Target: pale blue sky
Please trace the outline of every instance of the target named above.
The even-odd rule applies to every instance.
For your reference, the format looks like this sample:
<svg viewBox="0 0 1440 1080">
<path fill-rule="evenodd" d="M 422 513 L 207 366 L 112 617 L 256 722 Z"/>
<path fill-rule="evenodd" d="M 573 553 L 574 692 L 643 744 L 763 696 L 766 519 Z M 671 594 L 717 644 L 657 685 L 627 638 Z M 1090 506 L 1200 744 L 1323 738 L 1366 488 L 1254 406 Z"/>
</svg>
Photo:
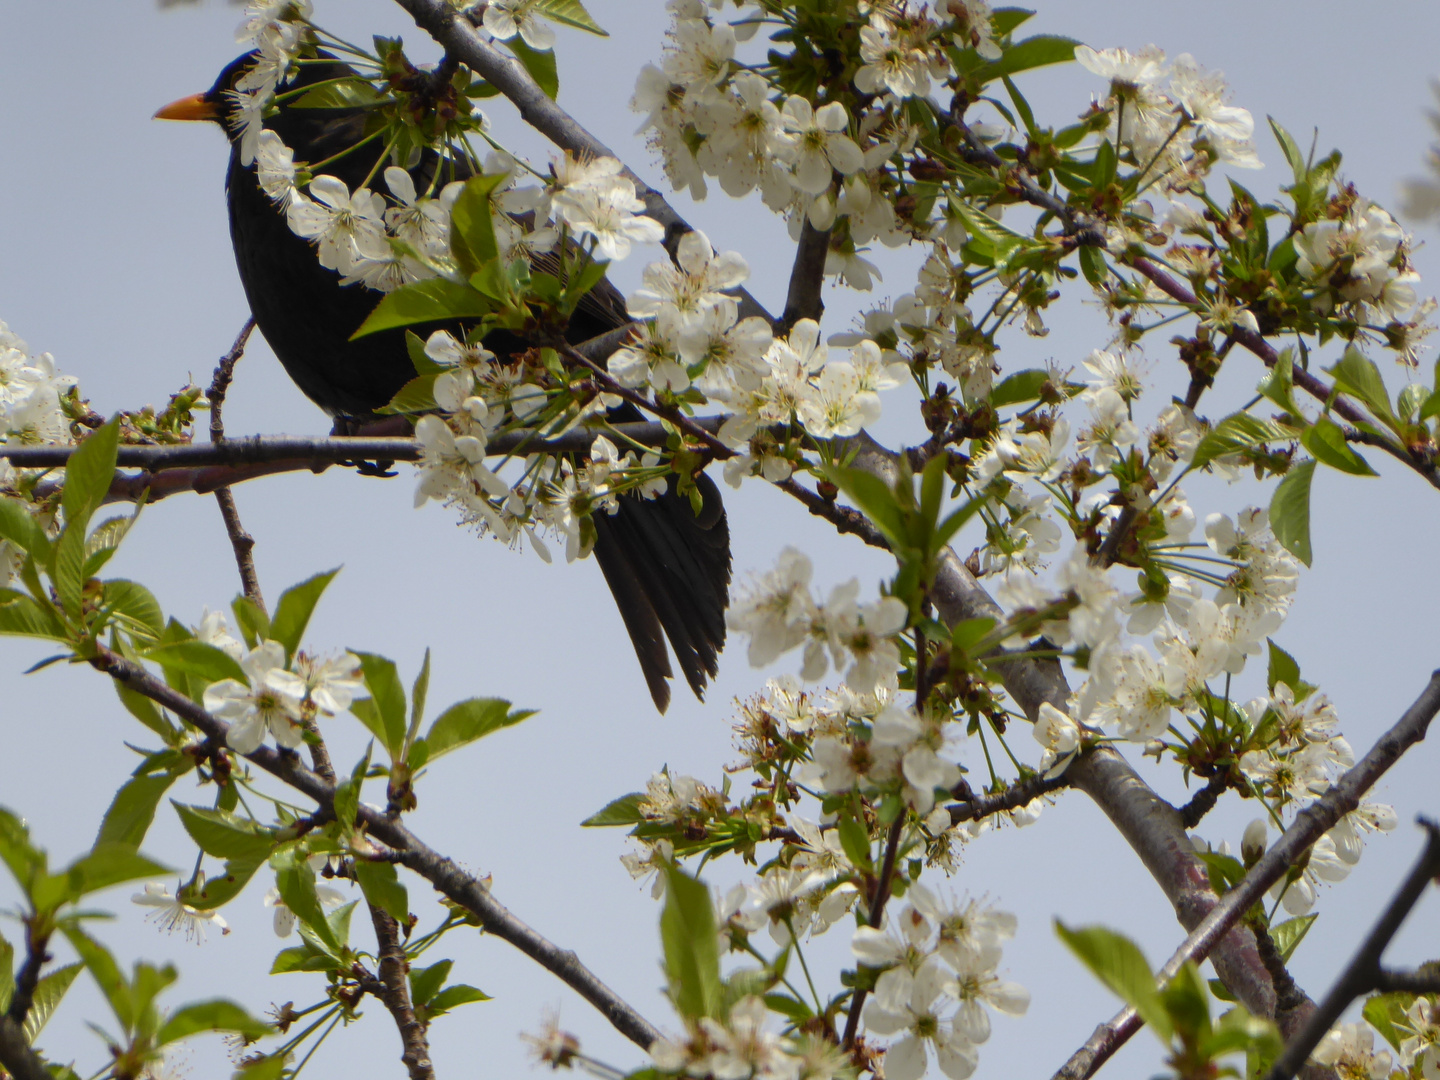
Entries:
<svg viewBox="0 0 1440 1080">
<path fill-rule="evenodd" d="M 706 707 L 679 690 L 668 717 L 656 717 L 596 566 L 548 566 L 457 529 L 443 509 L 411 510 L 411 475 L 384 482 L 335 471 L 255 481 L 236 490 L 267 596 L 321 569 L 346 566 L 313 624 L 309 642 L 321 650 L 350 646 L 393 655 L 410 678 L 427 644 L 435 650 L 431 702 L 494 694 L 542 711 L 534 720 L 441 763 L 421 792 L 414 828 L 472 870 L 495 873 L 495 895 L 543 932 L 569 947 L 664 1028 L 654 905 L 619 865 L 620 834 L 582 832 L 575 823 L 664 764 L 712 781 L 730 759 L 729 700 L 760 685 L 739 643 L 728 650 Z M 161 11 L 145 0 L 83 0 L 0 7 L 7 61 L 0 69 L 0 319 L 76 377 L 100 412 L 162 401 L 191 374 L 203 384 L 247 314 L 229 248 L 222 195 L 226 148 L 219 131 L 150 121 L 157 106 L 205 87 L 234 52 L 235 8 L 219 4 Z M 1245 179 L 1262 196 L 1288 177 L 1262 119 L 1272 113 L 1298 137 L 1346 152 L 1345 175 L 1382 203 L 1418 164 L 1431 131 L 1423 118 L 1440 35 L 1440 9 L 1427 0 L 1370 4 L 1108 2 L 1046 5 L 1032 25 L 1101 46 L 1156 44 L 1222 70 L 1262 128 L 1256 142 L 1268 168 Z M 1316 558 L 1280 640 L 1335 700 L 1347 735 L 1362 752 L 1417 694 L 1440 657 L 1432 627 L 1440 590 L 1431 549 L 1440 519 L 1440 494 L 1385 462 L 1379 482 L 1325 475 L 1316 483 Z M 1029 831 L 987 836 L 971 845 L 954 885 L 1019 912 L 1021 929 L 1005 967 L 1035 995 L 1027 1021 L 997 1020 L 979 1075 L 1048 1075 L 1114 1006 L 1056 943 L 1049 920 L 1119 925 L 1141 940 L 1157 964 L 1183 936 L 1158 890 L 1083 795 L 1068 794 Z M 100 675 L 63 666 L 19 674 L 49 651 L 37 643 L 0 642 L 0 714 L 8 728 L 0 768 L 0 803 L 28 816 L 58 863 L 87 848 L 110 796 L 133 764 L 119 742 L 140 739 Z M 497 996 L 435 1025 L 433 1047 L 440 1075 L 522 1075 L 528 1068 L 516 1031 L 536 1028 L 546 1005 L 599 1056 L 632 1068 L 640 1056 L 556 981 L 500 942 L 455 936 L 456 976 Z M 198 950 L 143 925 L 124 888 L 102 899 L 120 918 L 100 932 L 122 957 L 177 958 L 185 975 L 171 1001 L 227 993 L 260 1012 L 270 1001 L 308 1001 L 319 978 L 264 976 L 274 940 L 258 883 L 225 913 L 235 932 Z M 561 30 L 562 103 L 648 177 L 658 178 L 626 106 L 638 65 L 658 52 L 665 19 L 661 3 L 592 0 L 591 11 L 614 35 L 604 42 Z M 1318 996 L 1418 848 L 1414 813 L 1436 813 L 1434 747 L 1421 746 L 1381 787 L 1403 822 L 1397 834 L 1372 844 L 1358 873 L 1322 896 L 1317 934 L 1295 957 L 1296 978 Z M 213 499 L 179 496 L 148 509 L 114 568 L 152 586 L 168 612 L 190 623 L 235 595 L 235 571 Z M 881 556 L 817 527 L 799 506 L 757 483 L 728 498 L 739 582 L 792 542 L 814 554 L 821 588 L 858 573 L 868 594 L 888 569 Z M 750 288 L 773 309 L 781 307 L 791 248 L 763 208 L 718 197 L 698 206 L 676 203 L 720 248 L 741 250 L 755 270 Z M 240 368 L 226 413 L 231 433 L 324 433 L 329 422 L 295 390 L 258 338 Z M 369 1004 L 365 1020 L 313 1063 L 324 1074 L 398 1075 L 398 1039 L 382 1009 Z M 1108 336 L 1091 309 L 1072 304 L 1055 314 L 1048 339 L 1012 341 L 1006 363 L 1076 365 Z M 403 34 L 418 59 L 437 54 L 396 6 L 376 0 L 317 0 L 317 19 L 345 35 Z M 104 1051 L 81 1020 L 107 1020 L 97 996 L 83 982 L 45 1041 L 52 1054 L 92 1070 Z M 1076 67 L 1022 81 L 1043 123 L 1065 124 L 1099 84 Z M 1225 373 L 1207 412 L 1247 397 L 1259 370 L 1242 356 Z M 1234 844 L 1252 811 L 1230 797 L 1201 831 Z M 1196 513 L 1239 509 L 1255 488 L 1196 487 Z M 1403 938 L 1415 961 L 1436 955 L 1434 899 Z M 172 815 L 162 812 L 146 849 L 180 862 L 185 848 Z M 1154 1042 L 1142 1033 L 1112 1067 L 1116 1075 L 1154 1071 Z M 364 746 L 355 724 L 334 735 L 336 763 L 350 764 Z M 839 329 L 866 298 L 833 294 L 827 330 Z M 1141 771 L 1170 798 L 1184 798 L 1172 768 Z M 196 1045 L 194 1076 L 222 1074 L 211 1047 Z M 412 907 L 430 922 L 429 889 L 411 879 Z M 1173 361 L 1159 340 L 1147 350 L 1162 381 Z M 907 291 L 897 261 L 875 297 Z M 502 102 L 489 107 L 502 138 L 517 130 Z M 1433 283 L 1440 265 L 1424 248 L 1416 261 Z M 642 257 L 620 269 L 621 284 L 637 279 Z"/>
</svg>

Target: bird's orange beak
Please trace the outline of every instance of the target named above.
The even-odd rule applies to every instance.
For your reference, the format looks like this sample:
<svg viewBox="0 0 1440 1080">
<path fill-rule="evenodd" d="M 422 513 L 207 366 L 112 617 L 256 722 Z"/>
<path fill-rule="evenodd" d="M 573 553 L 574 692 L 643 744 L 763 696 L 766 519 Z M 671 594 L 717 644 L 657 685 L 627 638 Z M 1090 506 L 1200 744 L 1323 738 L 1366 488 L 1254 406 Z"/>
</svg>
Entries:
<svg viewBox="0 0 1440 1080">
<path fill-rule="evenodd" d="M 221 116 L 218 106 L 203 93 L 198 93 L 175 101 L 161 108 L 154 114 L 154 118 L 179 121 L 221 121 Z"/>
</svg>

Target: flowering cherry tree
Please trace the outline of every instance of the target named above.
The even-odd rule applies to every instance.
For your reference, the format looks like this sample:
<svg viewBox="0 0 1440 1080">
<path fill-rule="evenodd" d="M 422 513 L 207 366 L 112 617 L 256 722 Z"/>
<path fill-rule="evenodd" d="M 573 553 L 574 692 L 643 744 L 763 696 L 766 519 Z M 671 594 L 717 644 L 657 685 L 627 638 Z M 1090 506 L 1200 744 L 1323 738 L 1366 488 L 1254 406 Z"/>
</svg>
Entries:
<svg viewBox="0 0 1440 1080">
<path fill-rule="evenodd" d="M 671 0 L 668 43 L 636 76 L 632 103 L 671 189 L 758 201 L 784 222 L 794 266 L 783 302 L 768 306 L 745 289 L 754 256 L 688 226 L 664 198 L 556 104 L 555 32 L 603 33 L 579 0 L 397 1 L 446 51 L 435 71 L 417 70 L 397 39 L 364 49 L 328 33 L 308 0 L 255 0 L 240 30 L 250 58 L 224 93 L 229 133 L 277 213 L 347 287 L 376 294 L 362 334 L 461 319 L 469 330 L 407 335 L 415 376 L 389 403 L 407 433 L 227 440 L 219 411 L 248 327 L 206 390 L 188 385 L 162 410 L 98 410 L 51 358 L 0 327 L 0 632 L 42 639 L 113 681 L 145 757 L 111 802 L 92 850 L 53 872 L 15 806 L 0 810 L 0 853 L 24 900 L 0 944 L 0 1064 L 15 1077 L 80 1076 L 40 1031 L 84 970 L 111 1008 L 105 1076 L 159 1077 L 174 1043 L 205 1032 L 227 1032 L 247 1080 L 293 1076 L 372 997 L 393 1021 L 411 1078 L 454 1069 L 430 1058 L 429 1027 L 487 997 L 429 951 L 468 926 L 501 938 L 566 982 L 637 1046 L 632 1060 L 599 1061 L 554 1022 L 532 1037 L 540 1061 L 609 1078 L 964 1080 L 984 1066 L 992 1024 L 1022 1024 L 1031 995 L 1006 973 L 1005 948 L 1030 927 L 953 876 L 966 843 L 1034 820 L 1071 787 L 1096 802 L 1163 890 L 1188 936 L 1158 972 L 1117 928 L 1057 926 L 1058 936 L 1125 1004 L 1055 1075 L 1089 1077 L 1143 1024 L 1163 1042 L 1171 1075 L 1440 1077 L 1440 976 L 1380 966 L 1382 948 L 1440 866 L 1440 831 L 1339 984 L 1307 994 L 1286 971 L 1327 884 L 1352 874 L 1371 835 L 1396 829 L 1396 812 L 1366 796 L 1440 710 L 1440 675 L 1372 749 L 1353 748 L 1318 676 L 1279 643 L 1312 556 L 1310 491 L 1332 471 L 1359 476 L 1406 469 L 1439 489 L 1440 390 L 1420 374 L 1433 313 L 1392 213 L 1340 177 L 1340 155 L 1305 152 L 1277 119 L 1264 130 L 1197 59 L 1025 34 L 1030 12 L 969 0 Z M 792 546 L 733 595 L 726 621 L 756 668 L 793 656 L 793 671 L 714 711 L 734 728 L 739 761 L 697 778 L 655 765 L 645 791 L 616 794 L 584 824 L 628 830 L 627 868 L 659 902 L 660 953 L 673 1015 L 647 1018 L 567 949 L 541 936 L 407 822 L 434 762 L 532 714 L 481 695 L 428 715 L 429 659 L 411 680 L 389 659 L 306 638 L 333 571 L 264 601 L 229 486 L 267 474 L 359 461 L 415 464 L 415 504 L 439 501 L 475 532 L 571 561 L 590 555 L 601 516 L 673 489 L 702 502 L 695 478 L 712 463 L 730 486 L 773 485 L 834 530 L 893 557 L 887 577 L 817 590 L 811 557 Z M 293 999 L 262 1021 L 246 1003 L 171 1001 L 172 966 L 118 967 L 85 897 L 125 882 L 159 925 L 195 938 L 227 932 L 226 905 L 264 902 L 284 943 L 271 965 Z M 228 611 L 166 613 L 144 583 L 102 576 L 144 502 L 218 489 L 243 588 Z M 283 109 L 365 109 L 388 162 L 353 190 L 266 125 Z M 1082 294 L 1109 317 L 1109 337 L 1042 369 L 1008 363 L 1007 343 L 1046 333 L 1047 308 Z M 660 242 L 618 331 L 576 345 L 559 332 L 612 266 Z M 914 281 L 848 326 L 825 317 L 824 288 L 874 291 L 877 246 L 911 253 Z M 1093 97 L 1053 123 L 1026 100 L 1026 73 L 1071 62 L 1093 75 Z M 492 137 L 479 104 L 518 112 L 555 145 L 550 160 L 528 161 Z M 1185 485 L 1248 472 L 1266 497 L 1193 506 Z M 1197 791 L 1176 808 L 1140 778 L 1127 752 L 1176 770 Z M 152 853 L 146 835 L 168 796 L 193 848 Z M 1255 388 L 1244 409 L 1213 414 L 1205 397 L 1223 368 Z M 1242 836 L 1208 835 L 1201 823 L 1222 798 L 1254 807 Z M 326 734 L 359 723 L 372 743 L 359 762 L 333 762 Z M 1180 364 L 1187 391 L 1160 401 L 1146 376 L 1152 363 Z M 813 963 L 824 938 L 849 949 L 837 979 Z M 1266 156 L 1285 180 L 1254 193 L 1240 182 Z M 744 880 L 724 891 L 709 883 L 725 859 Z M 1418 214 L 1435 209 L 1429 181 L 1409 190 Z M 498 330 L 525 342 L 510 356 L 486 346 Z M 1231 684 L 1247 673 L 1262 692 L 1242 700 Z M 883 416 L 902 446 L 871 438 Z M 1363 1023 L 1337 1022 L 1362 997 Z M 209 409 L 211 443 L 191 439 Z"/>
</svg>

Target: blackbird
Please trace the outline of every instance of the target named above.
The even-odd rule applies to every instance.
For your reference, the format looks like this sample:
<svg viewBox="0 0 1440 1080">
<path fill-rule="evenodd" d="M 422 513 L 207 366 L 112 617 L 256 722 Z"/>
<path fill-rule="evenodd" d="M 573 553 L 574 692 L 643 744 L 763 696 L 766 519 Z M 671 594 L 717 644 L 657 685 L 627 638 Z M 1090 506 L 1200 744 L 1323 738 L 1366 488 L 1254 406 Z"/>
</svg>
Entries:
<svg viewBox="0 0 1440 1080">
<path fill-rule="evenodd" d="M 292 232 L 283 213 L 260 187 L 254 165 L 242 165 L 237 100 L 231 91 L 257 58 L 252 52 L 229 63 L 209 90 L 167 105 L 155 114 L 161 119 L 214 121 L 232 143 L 225 188 L 238 274 L 257 325 L 295 384 L 345 431 L 371 418 L 415 375 L 402 330 L 389 330 L 350 340 L 382 296 L 358 283 L 343 287 L 338 273 L 322 266 L 311 243 Z M 669 702 L 672 670 L 664 642 L 667 636 L 689 686 L 700 699 L 723 646 L 731 566 L 728 525 L 718 489 L 702 472 L 694 478 L 703 502 L 698 515 L 671 478 L 668 490 L 652 500 L 622 494 L 616 513 L 596 512 L 594 552 L 619 609 L 657 709 L 663 713 Z M 359 143 L 366 132 L 366 108 L 294 108 L 284 105 L 265 121 L 293 151 L 297 164 L 324 162 Z M 581 301 L 564 334 L 573 344 L 628 323 L 623 297 L 605 280 Z M 382 168 L 383 140 L 376 140 L 320 167 L 354 190 Z M 435 168 L 443 168 L 442 181 L 467 178 L 465 165 L 425 153 L 411 171 L 417 191 L 427 190 Z M 285 90 L 357 74 L 345 64 L 335 61 L 305 64 Z M 502 360 L 529 345 L 507 331 L 495 331 L 483 343 Z M 410 328 L 423 336 L 442 328 L 464 341 L 464 326 L 440 322 Z M 612 410 L 611 421 L 640 418 L 629 405 L 624 413 Z"/>
</svg>

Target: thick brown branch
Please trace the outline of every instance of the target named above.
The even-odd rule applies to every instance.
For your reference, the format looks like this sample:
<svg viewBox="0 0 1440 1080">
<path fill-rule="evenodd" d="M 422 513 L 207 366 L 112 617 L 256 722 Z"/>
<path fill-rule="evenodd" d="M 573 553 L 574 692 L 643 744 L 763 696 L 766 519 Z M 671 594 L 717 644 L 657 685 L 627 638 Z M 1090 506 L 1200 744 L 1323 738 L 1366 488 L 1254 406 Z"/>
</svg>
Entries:
<svg viewBox="0 0 1440 1080">
<path fill-rule="evenodd" d="M 20 969 L 14 976 L 14 986 L 10 1004 L 6 1014 L 11 1021 L 23 1027 L 33 1002 L 33 995 L 40 978 L 40 973 L 45 962 L 50 958 L 47 951 L 49 939 L 48 933 L 36 938 L 31 922 L 25 923 L 26 957 Z"/>
<path fill-rule="evenodd" d="M 406 1066 L 411 1080 L 433 1080 L 435 1075 L 430 1055 L 425 1025 L 416 1018 L 408 983 L 408 962 L 400 938 L 398 925 L 393 917 L 379 906 L 368 905 L 378 944 L 378 980 L 381 985 L 380 998 L 391 1014 L 400 1035 L 403 1049 L 401 1059 Z"/>
<path fill-rule="evenodd" d="M 824 310 L 822 296 L 825 265 L 829 249 L 830 231 L 816 229 L 807 218 L 803 223 L 790 278 L 781 329 L 786 333 L 801 319 L 820 320 Z"/>
<path fill-rule="evenodd" d="M 600 1011 L 618 1031 L 644 1049 L 660 1036 L 657 1029 L 582 964 L 575 952 L 562 949 L 539 934 L 492 897 L 485 885 L 424 843 L 400 822 L 362 804 L 357 819 L 368 834 L 394 850 L 394 860 L 414 871 L 474 917 L 487 932 L 507 942 L 557 976 Z M 90 661 L 94 667 L 177 714 L 219 745 L 225 743 L 229 725 L 149 673 L 144 667 L 101 647 Z M 316 802 L 322 815 L 333 814 L 334 788 L 303 764 L 296 753 L 263 744 L 246 759 Z"/>
<path fill-rule="evenodd" d="M 1293 1036 L 1267 1076 L 1267 1080 L 1288 1080 L 1299 1071 L 1321 1040 L 1355 999 L 1381 987 L 1381 959 L 1386 948 L 1431 881 L 1440 875 L 1440 826 L 1421 818 L 1421 824 L 1427 834 L 1426 847 L 1417 863 L 1331 990 L 1314 1010 L 1301 1030 Z"/>
<path fill-rule="evenodd" d="M 522 119 L 560 148 L 578 157 L 619 157 L 545 94 L 523 66 L 482 39 L 471 23 L 446 0 L 395 0 L 401 7 L 449 53 L 462 61 L 494 86 L 515 105 Z M 673 259 L 681 237 L 692 229 L 662 195 L 627 167 L 622 173 L 635 184 L 637 195 L 644 201 L 647 214 L 665 228 L 665 246 Z M 760 316 L 773 324 L 775 320 L 744 288 L 737 290 L 741 317 Z"/>
<path fill-rule="evenodd" d="M 55 1080 L 44 1061 L 26 1042 L 22 1026 L 6 1015 L 0 1015 L 0 1065 L 16 1080 Z"/>
</svg>

